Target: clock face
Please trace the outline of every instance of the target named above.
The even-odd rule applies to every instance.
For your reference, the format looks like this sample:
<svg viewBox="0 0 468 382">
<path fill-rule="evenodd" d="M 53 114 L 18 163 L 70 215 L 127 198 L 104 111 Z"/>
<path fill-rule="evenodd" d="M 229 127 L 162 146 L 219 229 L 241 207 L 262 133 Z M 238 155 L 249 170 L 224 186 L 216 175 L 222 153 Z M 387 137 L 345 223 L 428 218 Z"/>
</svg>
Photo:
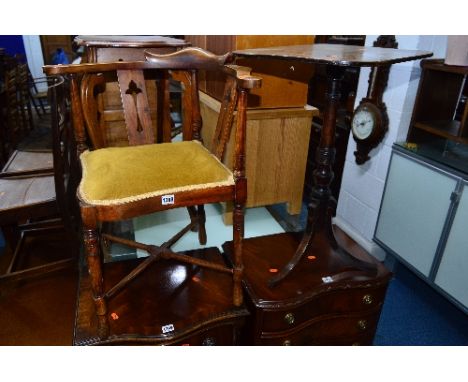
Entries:
<svg viewBox="0 0 468 382">
<path fill-rule="evenodd" d="M 370 136 L 376 124 L 375 116 L 370 110 L 365 107 L 356 111 L 353 118 L 352 123 L 352 130 L 354 135 L 357 139 L 364 140 Z"/>
</svg>

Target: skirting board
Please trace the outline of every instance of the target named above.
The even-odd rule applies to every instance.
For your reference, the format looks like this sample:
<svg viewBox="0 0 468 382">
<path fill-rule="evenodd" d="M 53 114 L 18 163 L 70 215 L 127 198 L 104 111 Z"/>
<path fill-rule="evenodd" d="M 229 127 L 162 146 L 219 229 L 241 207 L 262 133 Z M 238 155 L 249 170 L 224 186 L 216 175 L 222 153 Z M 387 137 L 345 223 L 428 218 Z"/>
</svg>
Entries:
<svg viewBox="0 0 468 382">
<path fill-rule="evenodd" d="M 333 224 L 336 224 L 340 228 L 354 240 L 364 249 L 370 254 L 380 261 L 384 261 L 386 257 L 386 252 L 380 247 L 375 243 L 366 239 L 344 220 L 338 216 L 333 218 Z"/>
</svg>

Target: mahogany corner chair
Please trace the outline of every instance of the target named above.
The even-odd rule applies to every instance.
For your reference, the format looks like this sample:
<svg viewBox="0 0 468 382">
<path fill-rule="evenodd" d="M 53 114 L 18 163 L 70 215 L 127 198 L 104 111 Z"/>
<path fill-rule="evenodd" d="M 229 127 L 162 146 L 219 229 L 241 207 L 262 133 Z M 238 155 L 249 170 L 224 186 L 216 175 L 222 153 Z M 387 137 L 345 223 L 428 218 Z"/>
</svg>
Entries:
<svg viewBox="0 0 468 382">
<path fill-rule="evenodd" d="M 246 199 L 245 158 L 246 108 L 248 90 L 261 85 L 261 80 L 251 75 L 249 68 L 227 64 L 231 55 L 218 56 L 198 48 L 187 48 L 173 53 L 160 55 L 145 51 L 147 61 L 48 66 L 43 67 L 47 75 L 69 75 L 75 133 L 82 169 L 82 179 L 77 192 L 81 213 L 84 244 L 98 324 L 98 335 L 102 338 L 109 337 L 109 323 L 108 300 L 117 293 L 154 262 L 163 259 L 172 259 L 232 275 L 233 282 L 233 305 L 242 305 L 242 243 L 244 232 L 244 207 Z M 171 251 L 171 246 L 188 231 L 198 229 L 199 244 L 206 244 L 204 203 L 233 202 L 234 208 L 233 238 L 234 244 L 233 266 L 229 267 Z M 189 208 L 190 223 L 178 233 L 161 245 L 147 245 L 101 232 L 102 223 L 119 221 L 178 207 Z M 157 143 L 157 121 L 149 106 L 152 93 L 147 90 L 149 81 L 165 79 L 170 77 L 177 78 L 185 84 L 184 107 L 183 116 L 190 121 L 190 129 L 184 129 L 183 141 Z M 226 79 L 223 100 L 211 151 L 204 147 L 199 134 L 202 126 L 198 93 L 198 70 L 223 72 Z M 128 140 L 128 147 L 109 147 L 99 129 L 102 121 L 97 94 L 105 89 L 106 81 L 118 81 Z M 104 291 L 101 240 L 115 242 L 146 251 L 150 255 L 118 283 Z M 230 170 L 221 163 L 233 124 L 235 128 L 234 170 Z M 94 147 L 91 151 L 87 148 L 87 133 Z"/>
</svg>

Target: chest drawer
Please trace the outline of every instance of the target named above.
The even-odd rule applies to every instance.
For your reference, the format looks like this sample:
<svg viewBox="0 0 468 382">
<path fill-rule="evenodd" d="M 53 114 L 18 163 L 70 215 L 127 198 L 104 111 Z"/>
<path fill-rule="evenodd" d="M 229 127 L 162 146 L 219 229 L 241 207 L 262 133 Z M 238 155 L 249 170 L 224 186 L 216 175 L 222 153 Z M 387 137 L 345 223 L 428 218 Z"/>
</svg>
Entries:
<svg viewBox="0 0 468 382">
<path fill-rule="evenodd" d="M 386 286 L 380 288 L 376 288 L 332 291 L 318 295 L 297 306 L 294 306 L 288 309 L 274 310 L 270 310 L 264 309 L 263 314 L 262 325 L 263 331 L 268 332 L 283 331 L 292 329 L 303 324 L 307 321 L 312 320 L 325 315 L 342 315 L 354 312 L 362 312 L 382 305 L 385 294 Z"/>
<path fill-rule="evenodd" d="M 283 332 L 262 332 L 259 345 L 289 345 L 293 346 L 300 345 L 363 345 L 370 344 L 376 329 L 379 317 L 379 311 L 370 313 L 325 318 L 294 330 Z"/>
<path fill-rule="evenodd" d="M 230 346 L 239 344 L 240 330 L 243 324 L 244 320 L 242 319 L 231 323 L 222 325 L 212 328 L 203 330 L 199 330 L 191 334 L 184 338 L 177 340 L 178 341 L 170 345 L 193 346 Z"/>
</svg>

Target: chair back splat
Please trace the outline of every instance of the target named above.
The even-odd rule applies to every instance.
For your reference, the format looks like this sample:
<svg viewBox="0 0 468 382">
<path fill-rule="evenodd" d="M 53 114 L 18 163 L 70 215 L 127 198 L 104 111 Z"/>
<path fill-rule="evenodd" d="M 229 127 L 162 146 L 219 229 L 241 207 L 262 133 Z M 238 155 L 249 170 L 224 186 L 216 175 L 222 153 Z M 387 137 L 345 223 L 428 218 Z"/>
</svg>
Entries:
<svg viewBox="0 0 468 382">
<path fill-rule="evenodd" d="M 245 157 L 246 104 L 248 91 L 261 85 L 261 79 L 250 75 L 250 69 L 229 64 L 232 58 L 230 54 L 218 56 L 198 48 L 186 48 L 170 54 L 157 54 L 146 50 L 146 61 L 46 66 L 44 70 L 47 75 L 66 75 L 69 80 L 76 148 L 81 163 L 82 177 L 77 193 L 81 214 L 85 250 L 99 328 L 99 338 L 109 338 L 113 333 L 108 307 L 114 297 L 127 287 L 152 264 L 160 260 L 171 260 L 223 273 L 232 278 L 233 307 L 242 305 L 242 244 L 244 228 L 244 209 L 246 198 Z M 200 245 L 206 243 L 204 203 L 232 202 L 234 206 L 234 219 L 233 230 L 234 250 L 233 265 L 223 265 L 172 251 L 171 247 L 188 231 L 198 231 Z M 103 232 L 104 223 L 119 221 L 178 207 L 185 207 L 189 210 L 190 223 L 174 236 L 157 245 L 148 245 Z M 213 140 L 206 148 L 201 140 L 202 124 L 198 92 L 198 74 L 199 70 L 220 72 L 225 80 L 225 88 L 221 111 Z M 122 279 L 112 286 L 105 285 L 101 245 L 103 241 L 116 243 L 146 251 L 149 256 Z M 167 89 L 177 80 L 182 88 L 182 140 L 171 139 L 161 122 L 172 111 L 162 110 Z M 103 132 L 103 126 L 111 127 L 113 121 L 125 122 L 127 142 L 110 147 Z M 232 128 L 235 128 L 234 171 L 223 165 L 222 160 Z M 102 94 L 110 83 L 118 83 L 120 99 L 110 101 L 115 107 L 104 105 Z"/>
</svg>

